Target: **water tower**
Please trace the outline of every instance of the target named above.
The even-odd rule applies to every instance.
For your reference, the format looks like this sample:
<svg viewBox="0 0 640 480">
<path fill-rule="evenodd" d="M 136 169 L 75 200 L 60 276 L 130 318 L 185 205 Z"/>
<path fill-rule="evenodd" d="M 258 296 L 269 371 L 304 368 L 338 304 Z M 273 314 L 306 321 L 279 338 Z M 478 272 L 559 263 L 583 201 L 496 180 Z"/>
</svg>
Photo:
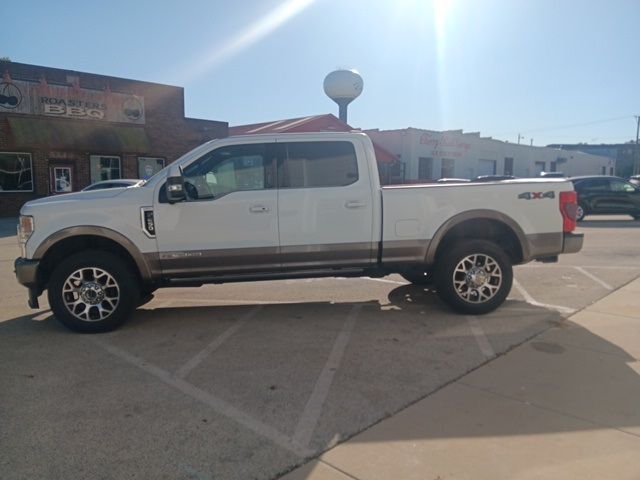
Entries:
<svg viewBox="0 0 640 480">
<path fill-rule="evenodd" d="M 326 95 L 338 104 L 339 108 L 339 117 L 343 122 L 347 123 L 347 105 L 361 94 L 363 87 L 363 79 L 356 70 L 340 69 L 330 73 L 325 77 L 323 85 Z"/>
</svg>

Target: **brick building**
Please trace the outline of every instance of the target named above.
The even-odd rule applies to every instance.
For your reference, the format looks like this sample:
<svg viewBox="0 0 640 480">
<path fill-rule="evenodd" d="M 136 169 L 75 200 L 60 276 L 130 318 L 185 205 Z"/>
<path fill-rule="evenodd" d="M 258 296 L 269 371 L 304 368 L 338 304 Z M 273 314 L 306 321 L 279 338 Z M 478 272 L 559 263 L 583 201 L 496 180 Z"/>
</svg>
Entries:
<svg viewBox="0 0 640 480">
<path fill-rule="evenodd" d="M 2 78 L 0 82 L 0 216 L 16 215 L 22 204 L 29 200 L 48 195 L 77 191 L 94 182 L 116 178 L 143 178 L 148 177 L 192 148 L 211 139 L 228 136 L 228 124 L 224 122 L 186 118 L 184 114 L 184 89 L 179 87 L 53 68 L 2 61 L 0 67 Z"/>
</svg>

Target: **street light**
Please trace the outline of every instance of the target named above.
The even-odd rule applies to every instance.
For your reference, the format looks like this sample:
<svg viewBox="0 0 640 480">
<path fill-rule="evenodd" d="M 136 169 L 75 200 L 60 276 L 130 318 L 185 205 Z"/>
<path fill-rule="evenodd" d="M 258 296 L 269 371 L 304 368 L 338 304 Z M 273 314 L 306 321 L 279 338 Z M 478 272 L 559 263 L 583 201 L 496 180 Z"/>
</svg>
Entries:
<svg viewBox="0 0 640 480">
<path fill-rule="evenodd" d="M 640 174 L 640 147 L 639 143 L 640 125 L 640 115 L 636 115 L 635 117 L 637 125 L 636 136 L 635 148 L 634 155 L 634 167 L 633 174 L 636 175 Z"/>
</svg>

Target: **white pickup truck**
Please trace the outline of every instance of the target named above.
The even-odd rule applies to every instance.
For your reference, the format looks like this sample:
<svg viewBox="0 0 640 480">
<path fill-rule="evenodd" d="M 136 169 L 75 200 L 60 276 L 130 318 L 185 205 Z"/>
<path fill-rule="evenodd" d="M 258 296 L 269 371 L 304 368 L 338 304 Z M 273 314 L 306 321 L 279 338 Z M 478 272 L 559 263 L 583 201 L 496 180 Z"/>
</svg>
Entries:
<svg viewBox="0 0 640 480">
<path fill-rule="evenodd" d="M 575 233 L 576 196 L 570 181 L 533 179 L 483 183 L 380 186 L 374 150 L 370 139 L 362 133 L 314 133 L 243 136 L 211 141 L 191 151 L 147 181 L 134 187 L 73 193 L 30 201 L 23 206 L 17 231 L 23 255 L 14 262 L 18 281 L 29 289 L 29 305 L 37 309 L 39 295 L 47 288 L 49 303 L 57 319 L 72 330 L 96 332 L 110 330 L 120 325 L 136 307 L 149 300 L 157 288 L 231 282 L 331 276 L 350 277 L 380 277 L 394 272 L 417 284 L 433 281 L 441 298 L 460 313 L 481 314 L 494 310 L 505 300 L 512 286 L 512 265 L 534 260 L 555 261 L 558 254 L 580 251 L 583 236 Z"/>
</svg>

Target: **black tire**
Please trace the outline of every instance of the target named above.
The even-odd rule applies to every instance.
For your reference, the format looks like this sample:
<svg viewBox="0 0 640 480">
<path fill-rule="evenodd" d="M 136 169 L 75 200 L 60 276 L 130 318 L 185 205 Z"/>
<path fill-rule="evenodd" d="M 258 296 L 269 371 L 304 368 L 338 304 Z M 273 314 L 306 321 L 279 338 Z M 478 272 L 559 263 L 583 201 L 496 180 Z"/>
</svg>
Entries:
<svg viewBox="0 0 640 480">
<path fill-rule="evenodd" d="M 485 314 L 494 310 L 502 304 L 511 290 L 513 279 L 512 267 L 510 258 L 499 246 L 492 242 L 484 240 L 465 240 L 455 244 L 451 249 L 443 253 L 437 261 L 435 275 L 436 289 L 441 299 L 459 313 L 477 315 Z M 469 261 L 462 263 L 465 258 L 478 254 L 477 262 L 472 267 Z M 484 278 L 485 283 L 477 287 L 470 286 L 473 279 L 482 282 Z M 483 301 L 482 296 L 488 297 Z M 459 266 L 460 270 L 456 271 Z"/>
<path fill-rule="evenodd" d="M 584 204 L 578 204 L 578 206 L 576 212 L 576 221 L 580 222 L 583 221 L 587 213 L 587 210 Z"/>
<path fill-rule="evenodd" d="M 77 332 L 93 333 L 110 331 L 120 326 L 137 306 L 140 296 L 139 282 L 135 274 L 123 260 L 109 252 L 94 250 L 87 250 L 68 257 L 57 265 L 50 278 L 48 288 L 48 300 L 55 317 L 66 327 Z M 67 305 L 73 302 L 77 303 L 74 307 L 75 315 Z M 68 291 L 63 291 L 66 283 Z"/>
<path fill-rule="evenodd" d="M 415 285 L 429 285 L 434 283 L 433 275 L 431 272 L 424 270 L 411 270 L 400 273 L 403 278 L 409 282 Z"/>
</svg>

